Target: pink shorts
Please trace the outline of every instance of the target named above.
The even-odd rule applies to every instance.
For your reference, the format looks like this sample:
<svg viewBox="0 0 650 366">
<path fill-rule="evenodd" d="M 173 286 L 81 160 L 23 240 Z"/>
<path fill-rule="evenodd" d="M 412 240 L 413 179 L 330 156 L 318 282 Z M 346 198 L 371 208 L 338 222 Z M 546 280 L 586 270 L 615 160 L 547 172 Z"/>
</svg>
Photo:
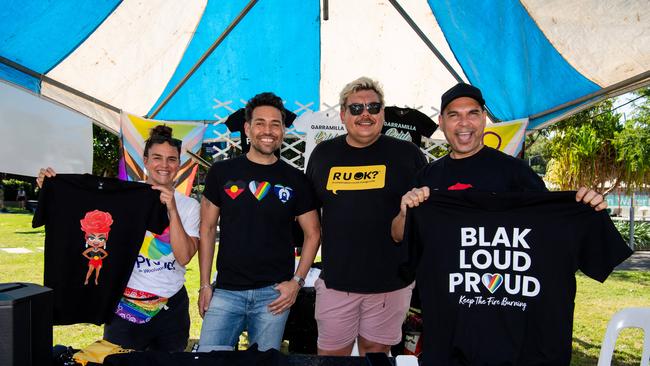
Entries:
<svg viewBox="0 0 650 366">
<path fill-rule="evenodd" d="M 385 345 L 393 345 L 400 342 L 402 335 L 401 328 L 409 308 L 414 283 L 404 288 L 389 292 L 373 294 L 364 294 L 345 292 L 327 288 L 323 280 L 319 278 L 315 283 L 316 296 L 315 315 L 318 327 L 318 348 L 329 351 L 341 349 L 352 344 L 359 335 L 369 341 Z"/>
</svg>

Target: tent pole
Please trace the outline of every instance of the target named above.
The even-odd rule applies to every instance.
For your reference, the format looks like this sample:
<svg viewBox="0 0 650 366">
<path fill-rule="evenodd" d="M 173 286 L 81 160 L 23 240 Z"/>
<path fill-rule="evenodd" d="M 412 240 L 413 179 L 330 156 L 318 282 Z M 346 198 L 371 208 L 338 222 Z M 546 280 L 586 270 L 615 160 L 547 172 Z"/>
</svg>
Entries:
<svg viewBox="0 0 650 366">
<path fill-rule="evenodd" d="M 463 83 L 464 81 L 461 76 L 457 73 L 444 57 L 437 49 L 424 33 L 397 1 L 398 0 L 389 0 L 390 2 L 397 11 L 411 27 L 420 38 L 434 54 L 443 65 L 449 72 L 459 83 Z"/>
<path fill-rule="evenodd" d="M 458 74 L 444 57 L 428 38 L 424 33 L 408 14 L 401 6 L 396 0 L 389 0 L 392 5 L 403 18 L 426 45 L 430 49 L 451 75 L 455 78 L 458 83 L 463 83 L 465 82 L 459 74 Z M 498 120 L 489 110 L 485 110 L 492 121 L 497 122 Z"/>
<path fill-rule="evenodd" d="M 214 42 L 210 47 L 193 66 L 172 90 L 156 108 L 154 111 L 145 117 L 150 119 L 155 117 L 160 111 L 171 99 L 189 79 L 193 74 L 230 33 L 234 28 L 246 15 L 257 2 L 257 0 L 251 0 L 235 19 L 230 24 Z"/>
<path fill-rule="evenodd" d="M 16 70 L 40 80 L 58 88 L 68 92 L 76 96 L 91 102 L 97 104 L 114 112 L 121 113 L 120 109 L 103 101 L 93 97 L 80 91 L 48 77 L 48 76 L 36 72 L 10 60 L 0 56 L 0 63 L 4 64 Z M 44 98 L 51 99 L 41 94 L 39 96 Z"/>
<path fill-rule="evenodd" d="M 323 0 L 323 20 L 325 21 L 329 20 L 329 4 L 328 0 Z"/>
<path fill-rule="evenodd" d="M 632 77 L 589 94 L 571 101 L 562 104 L 542 112 L 529 116 L 529 120 L 536 119 L 569 107 L 570 107 L 589 100 L 593 98 L 601 96 L 613 91 L 619 89 L 641 82 L 641 84 L 650 82 L 650 71 L 647 71 Z"/>
</svg>

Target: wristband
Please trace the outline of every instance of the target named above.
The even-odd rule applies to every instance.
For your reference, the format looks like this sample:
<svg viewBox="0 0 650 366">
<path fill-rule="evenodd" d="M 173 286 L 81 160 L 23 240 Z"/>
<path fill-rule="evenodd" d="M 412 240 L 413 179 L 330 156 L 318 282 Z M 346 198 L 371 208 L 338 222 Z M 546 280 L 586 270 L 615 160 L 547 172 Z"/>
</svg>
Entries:
<svg viewBox="0 0 650 366">
<path fill-rule="evenodd" d="M 198 290 L 199 293 L 203 288 L 212 288 L 212 285 L 210 284 L 204 284 L 200 286 Z"/>
</svg>

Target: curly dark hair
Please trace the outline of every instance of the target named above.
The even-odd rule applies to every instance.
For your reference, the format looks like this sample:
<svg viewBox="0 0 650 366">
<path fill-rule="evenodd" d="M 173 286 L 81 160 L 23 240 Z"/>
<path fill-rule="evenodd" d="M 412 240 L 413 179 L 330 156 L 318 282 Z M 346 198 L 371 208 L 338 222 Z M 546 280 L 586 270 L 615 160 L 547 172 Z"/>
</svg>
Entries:
<svg viewBox="0 0 650 366">
<path fill-rule="evenodd" d="M 262 106 L 269 106 L 277 108 L 281 112 L 282 118 L 282 122 L 284 123 L 286 116 L 285 109 L 281 98 L 271 92 L 264 92 L 256 95 L 247 102 L 245 109 L 245 122 L 251 122 L 253 110 L 257 107 Z"/>
<path fill-rule="evenodd" d="M 157 144 L 161 144 L 166 142 L 177 149 L 180 158 L 181 151 L 182 141 L 172 137 L 172 128 L 168 126 L 164 125 L 158 125 L 150 130 L 150 136 L 145 142 L 145 147 L 143 153 L 144 157 L 148 157 L 148 152 L 152 145 Z"/>
</svg>

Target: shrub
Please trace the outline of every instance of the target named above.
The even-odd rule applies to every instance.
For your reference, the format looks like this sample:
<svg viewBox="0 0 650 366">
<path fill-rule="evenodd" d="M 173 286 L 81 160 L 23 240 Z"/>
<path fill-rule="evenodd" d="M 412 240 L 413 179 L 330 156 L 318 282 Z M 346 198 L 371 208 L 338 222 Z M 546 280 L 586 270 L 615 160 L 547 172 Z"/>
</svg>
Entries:
<svg viewBox="0 0 650 366">
<path fill-rule="evenodd" d="M 635 250 L 650 250 L 650 222 L 643 222 L 635 221 L 634 228 L 634 246 Z M 615 225 L 627 243 L 629 240 L 629 234 L 630 226 L 629 221 L 614 221 Z"/>
<path fill-rule="evenodd" d="M 36 195 L 33 188 L 31 183 L 16 179 L 3 179 L 2 184 L 4 188 L 4 201 L 15 201 L 18 189 L 22 187 L 25 191 L 27 199 L 35 199 Z"/>
</svg>

